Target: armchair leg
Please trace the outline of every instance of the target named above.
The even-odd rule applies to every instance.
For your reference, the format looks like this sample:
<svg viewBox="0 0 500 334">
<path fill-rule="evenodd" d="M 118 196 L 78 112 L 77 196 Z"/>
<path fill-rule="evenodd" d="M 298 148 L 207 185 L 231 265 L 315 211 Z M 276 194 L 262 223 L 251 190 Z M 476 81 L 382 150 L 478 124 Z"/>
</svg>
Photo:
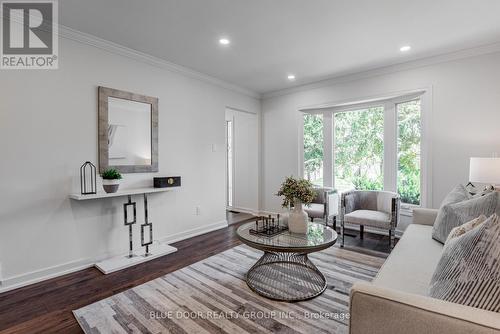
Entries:
<svg viewBox="0 0 500 334">
<path fill-rule="evenodd" d="M 394 247 L 395 241 L 395 230 L 396 229 L 392 228 L 389 230 L 390 244 L 390 249 L 391 251 Z"/>
<path fill-rule="evenodd" d="M 333 228 L 336 232 L 337 227 L 336 222 L 336 216 L 334 216 L 333 219 Z"/>
<path fill-rule="evenodd" d="M 312 217 L 310 217 L 310 221 L 313 222 L 314 218 Z"/>
<path fill-rule="evenodd" d="M 364 225 L 360 225 L 360 239 L 363 239 L 364 235 Z"/>
<path fill-rule="evenodd" d="M 344 222 L 342 219 L 341 224 L 341 243 L 340 247 L 343 248 L 344 246 L 345 232 L 344 234 L 345 230 L 344 226 Z"/>
</svg>

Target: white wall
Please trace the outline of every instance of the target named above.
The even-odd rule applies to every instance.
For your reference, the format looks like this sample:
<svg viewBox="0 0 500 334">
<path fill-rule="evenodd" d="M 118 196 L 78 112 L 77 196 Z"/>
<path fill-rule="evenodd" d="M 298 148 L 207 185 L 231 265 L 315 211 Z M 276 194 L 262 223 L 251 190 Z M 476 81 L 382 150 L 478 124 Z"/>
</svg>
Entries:
<svg viewBox="0 0 500 334">
<path fill-rule="evenodd" d="M 262 103 L 263 161 L 262 199 L 264 210 L 279 210 L 279 199 L 274 195 L 284 177 L 291 174 L 298 175 L 299 147 L 299 115 L 298 110 L 304 107 L 335 102 L 342 102 L 369 97 L 384 96 L 389 93 L 424 88 L 431 88 L 433 98 L 430 119 L 429 139 L 431 143 L 431 202 L 433 207 L 438 207 L 447 192 L 457 184 L 463 182 L 467 183 L 469 156 L 490 156 L 492 152 L 500 152 L 500 52 L 492 54 L 472 57 L 403 70 L 389 70 L 384 74 L 358 79 L 343 78 L 342 82 L 265 98 Z"/>
<path fill-rule="evenodd" d="M 127 233 L 122 221 L 122 199 L 76 202 L 68 199 L 69 193 L 79 191 L 79 166 L 88 159 L 97 164 L 97 89 L 98 85 L 159 97 L 159 174 L 125 174 L 124 187 L 135 187 L 152 184 L 152 177 L 156 175 L 182 175 L 182 187 L 172 192 L 150 195 L 150 218 L 154 225 L 154 239 L 180 238 L 189 234 L 223 226 L 225 222 L 224 152 L 225 132 L 225 110 L 227 106 L 260 113 L 260 103 L 258 99 L 176 73 L 66 39 L 60 39 L 60 70 L 50 71 L 1 71 L 0 76 L 0 234 L 0 272 L 3 276 L 3 290 L 8 285 L 87 265 L 100 258 L 127 250 Z M 134 197 L 138 202 L 139 222 L 143 221 L 141 197 Z M 195 206 L 200 206 L 200 216 L 195 215 Z M 135 233 L 135 244 L 139 245 L 139 233 Z M 212 153 L 212 144 L 219 148 Z"/>
</svg>

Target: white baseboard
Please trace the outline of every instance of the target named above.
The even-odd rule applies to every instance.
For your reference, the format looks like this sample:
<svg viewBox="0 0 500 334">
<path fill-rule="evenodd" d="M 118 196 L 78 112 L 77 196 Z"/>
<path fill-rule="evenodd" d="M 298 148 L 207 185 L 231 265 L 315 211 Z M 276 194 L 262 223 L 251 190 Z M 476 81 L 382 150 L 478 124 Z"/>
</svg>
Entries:
<svg viewBox="0 0 500 334">
<path fill-rule="evenodd" d="M 259 210 L 249 208 L 239 207 L 228 207 L 227 210 L 232 211 L 243 213 L 251 214 L 253 215 L 257 215 L 259 214 Z"/>
<path fill-rule="evenodd" d="M 274 214 L 278 213 L 276 212 L 261 210 L 254 209 L 239 207 L 228 207 L 227 210 L 233 211 L 250 214 L 257 216 L 273 214 Z"/>
<path fill-rule="evenodd" d="M 182 232 L 171 235 L 160 239 L 160 243 L 173 243 L 203 234 L 224 228 L 228 226 L 227 220 L 223 220 L 212 224 L 197 228 L 192 229 Z"/>
<path fill-rule="evenodd" d="M 104 259 L 119 255 L 121 254 L 123 250 L 119 252 L 113 253 L 102 254 L 93 258 L 81 259 L 45 268 L 22 274 L 0 279 L 0 293 L 6 292 L 12 290 L 33 284 L 53 278 L 78 271 L 92 267 L 98 262 Z M 228 227 L 227 220 L 217 222 L 202 227 L 189 230 L 169 236 L 159 239 L 160 243 L 171 243 L 187 239 L 199 235 L 223 228 Z M 138 248 L 134 251 L 139 251 L 143 248 Z"/>
<path fill-rule="evenodd" d="M 0 293 L 12 290 L 60 276 L 92 267 L 96 261 L 89 259 L 81 259 L 79 260 L 73 261 L 62 264 L 49 267 L 26 273 L 5 278 L 0 281 Z"/>
</svg>

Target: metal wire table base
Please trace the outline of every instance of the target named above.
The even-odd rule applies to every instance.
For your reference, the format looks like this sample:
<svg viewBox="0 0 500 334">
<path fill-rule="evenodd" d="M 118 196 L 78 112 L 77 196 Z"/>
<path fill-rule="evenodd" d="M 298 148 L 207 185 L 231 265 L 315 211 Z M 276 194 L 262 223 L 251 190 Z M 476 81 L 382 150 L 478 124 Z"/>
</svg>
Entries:
<svg viewBox="0 0 500 334">
<path fill-rule="evenodd" d="M 264 255 L 251 267 L 247 273 L 246 278 L 247 285 L 255 292 L 267 298 L 275 300 L 291 302 L 307 300 L 315 297 L 324 292 L 327 286 L 325 277 L 309 259 L 306 253 L 264 252 Z"/>
</svg>

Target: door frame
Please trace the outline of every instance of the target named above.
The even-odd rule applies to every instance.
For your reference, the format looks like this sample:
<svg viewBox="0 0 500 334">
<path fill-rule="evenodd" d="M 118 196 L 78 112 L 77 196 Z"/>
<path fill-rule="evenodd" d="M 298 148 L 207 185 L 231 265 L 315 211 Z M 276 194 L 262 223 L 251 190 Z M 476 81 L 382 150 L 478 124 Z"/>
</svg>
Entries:
<svg viewBox="0 0 500 334">
<path fill-rule="evenodd" d="M 227 210 L 229 210 L 233 207 L 234 203 L 234 196 L 235 182 L 234 178 L 235 164 L 235 160 L 234 133 L 235 135 L 234 126 L 235 125 L 234 118 L 234 114 L 228 112 L 228 108 L 226 108 L 225 123 L 225 176 L 225 205 Z M 228 123 L 231 122 L 231 139 L 232 143 L 231 148 L 232 152 L 231 169 L 228 168 L 229 163 L 228 162 Z M 229 172 L 232 176 L 232 185 L 231 198 L 229 198 Z M 229 200 L 231 200 L 231 205 L 229 205 Z"/>
</svg>

